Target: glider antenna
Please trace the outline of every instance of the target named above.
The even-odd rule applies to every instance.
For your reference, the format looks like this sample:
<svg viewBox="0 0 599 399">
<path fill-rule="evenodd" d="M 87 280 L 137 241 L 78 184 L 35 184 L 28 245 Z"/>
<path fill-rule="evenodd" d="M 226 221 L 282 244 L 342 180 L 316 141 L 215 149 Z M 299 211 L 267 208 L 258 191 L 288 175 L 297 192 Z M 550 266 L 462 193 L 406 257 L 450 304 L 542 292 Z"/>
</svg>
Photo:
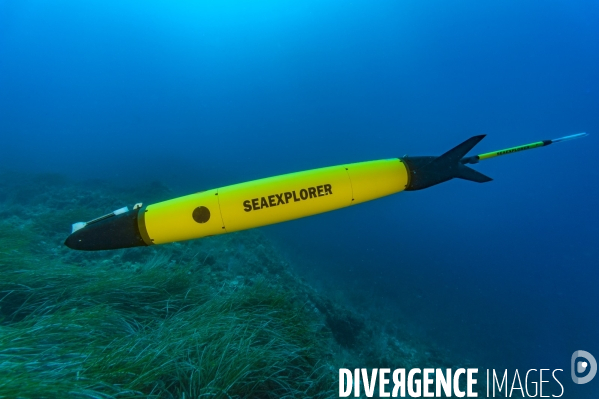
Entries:
<svg viewBox="0 0 599 399">
<path fill-rule="evenodd" d="M 475 164 L 482 160 L 493 158 L 499 156 L 521 151 L 527 150 L 535 148 L 542 147 L 555 143 L 585 137 L 589 135 L 586 132 L 580 133 L 566 136 L 551 140 L 545 140 L 523 145 L 509 148 L 497 151 L 490 152 L 478 155 L 462 158 L 461 161 L 462 164 Z"/>
</svg>

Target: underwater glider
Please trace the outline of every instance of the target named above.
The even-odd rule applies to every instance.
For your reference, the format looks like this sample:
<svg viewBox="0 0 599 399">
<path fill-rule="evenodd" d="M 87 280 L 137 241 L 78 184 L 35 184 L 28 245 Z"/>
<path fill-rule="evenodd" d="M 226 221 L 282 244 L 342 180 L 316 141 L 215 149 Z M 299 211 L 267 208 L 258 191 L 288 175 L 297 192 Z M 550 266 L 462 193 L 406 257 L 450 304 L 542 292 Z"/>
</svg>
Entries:
<svg viewBox="0 0 599 399">
<path fill-rule="evenodd" d="M 74 250 L 104 250 L 154 245 L 199 238 L 243 230 L 300 218 L 350 206 L 399 192 L 419 190 L 456 178 L 482 183 L 493 179 L 465 165 L 498 156 L 549 145 L 554 143 L 587 136 L 586 132 L 550 140 L 545 140 L 497 151 L 466 157 L 467 153 L 486 136 L 474 136 L 439 156 L 422 156 L 395 158 L 333 166 L 261 179 L 205 191 L 145 206 L 137 203 L 131 211 L 126 207 L 90 221 L 73 224 L 71 233 L 64 244 Z"/>
</svg>

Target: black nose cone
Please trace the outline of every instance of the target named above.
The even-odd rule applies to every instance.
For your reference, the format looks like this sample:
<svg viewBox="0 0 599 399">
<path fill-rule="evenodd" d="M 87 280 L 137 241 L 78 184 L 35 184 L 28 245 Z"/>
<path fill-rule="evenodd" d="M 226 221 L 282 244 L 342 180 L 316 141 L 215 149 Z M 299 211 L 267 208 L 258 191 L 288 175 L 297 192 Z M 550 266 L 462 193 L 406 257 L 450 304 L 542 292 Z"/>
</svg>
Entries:
<svg viewBox="0 0 599 399">
<path fill-rule="evenodd" d="M 130 211 L 95 222 L 87 224 L 86 226 L 72 233 L 65 241 L 65 245 L 72 249 L 90 251 L 126 248 L 147 245 L 142 238 L 139 232 L 138 222 L 137 218 L 139 210 L 135 209 Z"/>
<path fill-rule="evenodd" d="M 80 235 L 77 230 L 77 232 L 75 232 L 66 238 L 65 243 L 64 243 L 68 248 L 76 250 L 85 250 L 84 246 L 85 245 L 81 244 L 81 239 L 79 239 Z"/>
</svg>

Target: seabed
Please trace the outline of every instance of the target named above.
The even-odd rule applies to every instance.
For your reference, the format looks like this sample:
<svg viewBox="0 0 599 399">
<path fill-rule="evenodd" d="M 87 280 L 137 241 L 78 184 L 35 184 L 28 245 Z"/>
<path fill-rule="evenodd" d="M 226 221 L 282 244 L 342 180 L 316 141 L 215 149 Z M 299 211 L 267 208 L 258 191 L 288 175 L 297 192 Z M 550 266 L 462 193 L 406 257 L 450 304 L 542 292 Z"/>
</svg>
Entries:
<svg viewBox="0 0 599 399">
<path fill-rule="evenodd" d="M 28 175 L 5 173 L 0 176 L 0 386 L 0 398 L 320 398 L 339 397 L 339 368 L 455 368 L 471 366 L 469 360 L 452 358 L 449 353 L 409 332 L 408 321 L 391 320 L 369 310 L 368 303 L 358 309 L 336 293 L 316 289 L 294 271 L 293 260 L 285 259 L 259 229 L 169 245 L 113 251 L 75 252 L 62 245 L 72 222 L 87 220 L 142 199 L 149 204 L 175 196 L 161 183 L 124 189 L 101 181 L 73 182 L 59 175 Z"/>
</svg>

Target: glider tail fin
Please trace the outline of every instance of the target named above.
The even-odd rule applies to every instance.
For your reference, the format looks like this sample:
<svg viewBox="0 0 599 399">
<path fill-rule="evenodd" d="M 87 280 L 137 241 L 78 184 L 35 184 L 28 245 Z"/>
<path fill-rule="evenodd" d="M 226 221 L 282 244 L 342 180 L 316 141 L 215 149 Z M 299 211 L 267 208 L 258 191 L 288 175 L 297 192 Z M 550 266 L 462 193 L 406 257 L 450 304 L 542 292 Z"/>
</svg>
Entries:
<svg viewBox="0 0 599 399">
<path fill-rule="evenodd" d="M 411 191 L 423 189 L 455 178 L 459 178 L 480 183 L 491 181 L 491 178 L 463 164 L 463 159 L 468 152 L 486 136 L 484 135 L 478 135 L 470 138 L 448 151 L 438 157 L 432 156 L 404 157 L 402 160 L 406 165 L 409 171 L 409 182 L 406 190 Z"/>
<path fill-rule="evenodd" d="M 458 173 L 455 177 L 474 182 L 481 183 L 492 181 L 493 179 L 469 167 L 460 164 L 458 167 Z"/>
<path fill-rule="evenodd" d="M 460 162 L 462 158 L 464 158 L 467 153 L 483 139 L 487 136 L 485 135 L 478 135 L 470 138 L 436 158 L 434 162 L 443 162 L 456 163 Z"/>
</svg>

